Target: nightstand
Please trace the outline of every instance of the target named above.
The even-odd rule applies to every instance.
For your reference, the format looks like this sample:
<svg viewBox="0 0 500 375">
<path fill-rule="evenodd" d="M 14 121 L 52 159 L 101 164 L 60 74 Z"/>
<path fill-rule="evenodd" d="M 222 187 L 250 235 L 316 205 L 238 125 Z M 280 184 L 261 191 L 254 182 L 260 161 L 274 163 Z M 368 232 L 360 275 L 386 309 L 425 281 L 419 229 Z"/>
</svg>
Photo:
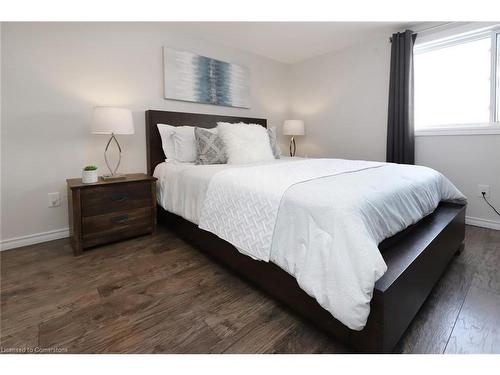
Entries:
<svg viewBox="0 0 500 375">
<path fill-rule="evenodd" d="M 104 180 L 100 177 L 98 183 L 88 184 L 83 184 L 81 178 L 67 179 L 69 222 L 71 243 L 75 255 L 79 255 L 85 249 L 99 245 L 154 232 L 156 224 L 156 178 L 145 174 L 127 174 L 125 179 L 115 180 Z"/>
</svg>

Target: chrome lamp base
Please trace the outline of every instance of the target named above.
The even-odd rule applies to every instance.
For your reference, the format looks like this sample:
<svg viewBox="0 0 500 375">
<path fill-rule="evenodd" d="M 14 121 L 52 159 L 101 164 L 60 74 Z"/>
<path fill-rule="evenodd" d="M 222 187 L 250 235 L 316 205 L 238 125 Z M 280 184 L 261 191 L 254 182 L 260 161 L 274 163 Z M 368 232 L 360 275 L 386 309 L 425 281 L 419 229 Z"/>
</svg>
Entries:
<svg viewBox="0 0 500 375">
<path fill-rule="evenodd" d="M 121 174 L 117 173 L 119 174 L 112 174 L 104 175 L 103 174 L 102 179 L 106 181 L 115 180 L 119 180 L 126 179 L 126 175 L 125 174 Z"/>
<path fill-rule="evenodd" d="M 120 164 L 121 160 L 122 149 L 115 136 L 113 132 L 108 142 L 107 143 L 104 154 L 105 161 L 110 173 L 102 176 L 103 181 L 104 180 L 117 180 L 126 179 L 126 176 L 123 174 L 117 173 L 118 168 Z M 119 152 L 118 156 L 118 160 L 116 165 L 114 169 L 112 169 L 109 163 L 108 156 L 108 150 L 110 145 L 113 140 L 114 140 L 117 146 Z"/>
<path fill-rule="evenodd" d="M 289 150 L 291 158 L 292 157 L 294 157 L 296 153 L 296 145 L 294 137 L 292 135 L 290 142 Z"/>
</svg>

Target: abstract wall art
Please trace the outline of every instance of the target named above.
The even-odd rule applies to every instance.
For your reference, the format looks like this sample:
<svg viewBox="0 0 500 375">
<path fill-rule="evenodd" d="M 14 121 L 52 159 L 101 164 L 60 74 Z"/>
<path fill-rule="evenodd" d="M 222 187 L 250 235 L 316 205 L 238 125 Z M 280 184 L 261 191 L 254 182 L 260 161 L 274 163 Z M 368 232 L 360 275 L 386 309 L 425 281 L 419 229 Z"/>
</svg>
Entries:
<svg viewBox="0 0 500 375">
<path fill-rule="evenodd" d="M 249 69 L 239 65 L 221 61 L 189 52 L 176 50 L 171 48 L 163 47 L 164 69 L 164 99 L 170 99 L 226 106 L 250 108 L 249 79 Z"/>
</svg>

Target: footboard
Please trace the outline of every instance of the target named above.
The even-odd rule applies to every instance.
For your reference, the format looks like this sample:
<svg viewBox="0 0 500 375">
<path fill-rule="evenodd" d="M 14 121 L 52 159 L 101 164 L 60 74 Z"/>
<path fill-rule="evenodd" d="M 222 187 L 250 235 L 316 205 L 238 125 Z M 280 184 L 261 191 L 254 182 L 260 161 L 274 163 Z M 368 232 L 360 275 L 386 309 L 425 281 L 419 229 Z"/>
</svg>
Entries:
<svg viewBox="0 0 500 375">
<path fill-rule="evenodd" d="M 388 268 L 387 272 L 375 285 L 376 292 L 382 296 L 383 304 L 382 308 L 383 332 L 382 352 L 391 351 L 401 337 L 436 284 L 455 254 L 463 245 L 465 234 L 465 205 L 441 204 L 436 211 L 409 229 L 408 233 L 401 233 L 401 238 L 397 241 L 384 243 L 380 246 Z"/>
<path fill-rule="evenodd" d="M 463 243 L 465 232 L 465 206 L 442 203 L 433 213 L 402 232 L 382 242 L 379 247 L 388 266 L 388 272 L 376 283 L 371 305 L 371 311 L 366 327 L 361 331 L 353 331 L 342 324 L 299 287 L 294 277 L 284 271 L 274 264 L 256 261 L 238 252 L 232 245 L 209 232 L 199 229 L 196 225 L 158 207 L 159 221 L 179 234 L 185 240 L 225 265 L 242 277 L 250 281 L 269 294 L 352 348 L 362 352 L 391 352 L 420 308 L 458 249 Z"/>
</svg>

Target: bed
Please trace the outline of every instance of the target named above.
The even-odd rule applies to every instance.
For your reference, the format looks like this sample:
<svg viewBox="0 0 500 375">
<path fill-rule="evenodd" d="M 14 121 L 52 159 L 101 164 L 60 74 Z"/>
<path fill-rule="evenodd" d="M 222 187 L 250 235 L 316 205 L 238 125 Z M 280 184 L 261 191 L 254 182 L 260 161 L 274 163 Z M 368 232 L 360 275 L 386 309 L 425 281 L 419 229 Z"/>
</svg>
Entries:
<svg viewBox="0 0 500 375">
<path fill-rule="evenodd" d="M 158 221 L 160 225 L 166 225 L 180 236 L 197 248 L 228 267 L 242 277 L 249 281 L 352 348 L 362 352 L 391 352 L 456 253 L 463 248 L 465 228 L 465 204 L 447 203 L 440 203 L 434 212 L 400 232 L 382 241 L 378 247 L 388 270 L 376 281 L 369 308 L 370 312 L 366 324 L 362 330 L 351 329 L 335 318 L 312 297 L 300 287 L 295 278 L 274 263 L 255 260 L 239 251 L 230 243 L 210 232 L 199 228 L 195 220 L 187 215 L 180 216 L 166 210 L 159 204 L 158 209 Z M 207 128 L 215 127 L 218 121 L 234 123 L 241 122 L 258 124 L 267 127 L 266 119 L 247 118 L 150 110 L 146 112 L 147 161 L 148 174 L 152 175 L 157 167 L 166 161 L 157 127 L 158 122 L 176 126 L 189 125 Z"/>
</svg>

